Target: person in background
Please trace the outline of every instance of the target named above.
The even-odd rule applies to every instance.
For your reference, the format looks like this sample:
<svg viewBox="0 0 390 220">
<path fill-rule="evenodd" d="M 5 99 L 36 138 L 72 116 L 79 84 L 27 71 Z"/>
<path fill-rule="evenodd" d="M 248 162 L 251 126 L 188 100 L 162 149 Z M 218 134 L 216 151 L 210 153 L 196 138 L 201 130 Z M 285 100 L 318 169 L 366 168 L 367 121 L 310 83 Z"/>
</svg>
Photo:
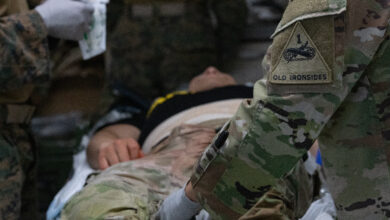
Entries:
<svg viewBox="0 0 390 220">
<path fill-rule="evenodd" d="M 84 33 L 88 31 L 92 19 L 93 9 L 91 5 L 79 1 L 65 0 L 48 0 L 39 5 L 37 1 L 15 0 L 0 0 L 0 41 L 1 45 L 0 78 L 0 194 L 0 219 L 38 219 L 36 203 L 35 180 L 36 151 L 31 137 L 28 130 L 28 126 L 35 109 L 30 100 L 35 85 L 50 80 L 50 55 L 47 37 L 50 36 L 58 38 L 76 41 L 82 39 Z"/>
<path fill-rule="evenodd" d="M 150 99 L 160 96 L 177 89 L 208 66 L 213 65 L 223 70 L 230 59 L 234 58 L 244 30 L 247 18 L 247 8 L 245 0 L 199 0 L 195 1 L 165 0 L 142 1 L 136 0 L 117 0 L 111 1 L 108 7 L 107 23 L 108 29 L 108 48 L 106 58 L 108 81 L 112 87 L 123 84 L 144 97 Z"/>
</svg>

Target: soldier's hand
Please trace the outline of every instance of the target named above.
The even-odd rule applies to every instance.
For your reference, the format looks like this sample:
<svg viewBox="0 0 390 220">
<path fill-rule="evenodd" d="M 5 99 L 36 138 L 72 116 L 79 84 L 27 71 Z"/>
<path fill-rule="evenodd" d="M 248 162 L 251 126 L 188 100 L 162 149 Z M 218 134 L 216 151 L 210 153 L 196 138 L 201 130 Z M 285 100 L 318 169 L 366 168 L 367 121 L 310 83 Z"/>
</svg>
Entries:
<svg viewBox="0 0 390 220">
<path fill-rule="evenodd" d="M 71 40 L 77 41 L 82 39 L 84 34 L 89 31 L 93 16 L 94 8 L 91 4 L 79 1 L 71 0 L 46 0 L 44 3 L 36 7 L 35 10 L 41 15 L 48 30 L 50 36 L 62 39 Z"/>
<path fill-rule="evenodd" d="M 103 170 L 115 164 L 132 160 L 138 159 L 143 157 L 144 155 L 137 141 L 132 138 L 126 139 L 119 139 L 114 141 L 110 143 L 104 143 L 99 149 L 98 159 L 99 165 L 99 169 Z"/>
</svg>

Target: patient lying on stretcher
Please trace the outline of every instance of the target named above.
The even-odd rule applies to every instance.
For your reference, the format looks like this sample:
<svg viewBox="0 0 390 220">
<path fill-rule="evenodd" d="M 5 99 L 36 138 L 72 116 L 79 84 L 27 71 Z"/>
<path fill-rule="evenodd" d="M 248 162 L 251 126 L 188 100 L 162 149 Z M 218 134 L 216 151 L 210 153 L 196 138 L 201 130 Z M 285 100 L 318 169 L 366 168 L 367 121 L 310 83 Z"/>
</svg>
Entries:
<svg viewBox="0 0 390 220">
<path fill-rule="evenodd" d="M 164 199 L 173 192 L 177 191 L 187 182 L 198 159 L 227 120 L 231 118 L 244 99 L 252 98 L 252 87 L 236 85 L 235 80 L 229 75 L 221 72 L 214 67 L 210 67 L 190 82 L 188 91 L 176 92 L 156 100 L 148 112 L 142 111 L 135 106 L 129 106 L 131 117 L 121 119 L 99 128 L 97 132 L 92 136 L 87 149 L 87 158 L 91 168 L 105 170 L 90 176 L 84 189 L 70 199 L 62 211 L 61 219 L 150 219 L 154 218 Z M 116 103 L 116 108 L 122 108 L 128 103 Z M 197 219 L 207 218 L 207 214 L 199 217 Z M 193 212 L 198 213 L 200 209 Z"/>
</svg>

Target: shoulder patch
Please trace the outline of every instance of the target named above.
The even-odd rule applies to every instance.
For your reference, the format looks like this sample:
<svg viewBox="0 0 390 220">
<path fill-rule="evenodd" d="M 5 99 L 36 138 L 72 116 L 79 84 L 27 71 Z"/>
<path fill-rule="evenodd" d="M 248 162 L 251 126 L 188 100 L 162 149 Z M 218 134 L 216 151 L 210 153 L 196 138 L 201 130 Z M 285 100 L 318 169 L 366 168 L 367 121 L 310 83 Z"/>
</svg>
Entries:
<svg viewBox="0 0 390 220">
<path fill-rule="evenodd" d="M 297 22 L 293 30 L 291 35 L 287 41 L 286 45 L 280 55 L 277 63 L 270 73 L 268 80 L 269 82 L 275 84 L 327 84 L 332 82 L 332 71 L 326 62 L 318 49 L 306 31 L 301 22 Z"/>
</svg>

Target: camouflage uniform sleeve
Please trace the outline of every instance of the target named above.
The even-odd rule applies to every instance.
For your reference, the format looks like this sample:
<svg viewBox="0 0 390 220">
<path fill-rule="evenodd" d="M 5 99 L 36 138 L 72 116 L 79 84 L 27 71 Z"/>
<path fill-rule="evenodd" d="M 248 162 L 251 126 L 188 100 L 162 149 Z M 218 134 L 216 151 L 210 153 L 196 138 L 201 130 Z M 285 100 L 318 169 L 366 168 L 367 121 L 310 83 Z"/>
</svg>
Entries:
<svg viewBox="0 0 390 220">
<path fill-rule="evenodd" d="M 250 101 L 245 101 L 225 129 L 230 133 L 227 139 L 220 145 L 221 134 L 202 156 L 191 180 L 203 207 L 216 219 L 230 219 L 229 215 L 237 218 L 245 213 L 258 202 L 258 210 L 272 210 L 273 216 L 279 216 L 275 219 L 293 219 L 296 202 L 296 189 L 299 185 L 297 178 L 291 177 L 298 162 L 303 157 L 362 76 L 384 38 L 384 34 L 388 25 L 389 13 L 383 8 L 378 9 L 376 1 L 359 2 L 347 1 L 350 5 L 346 11 L 346 1 L 310 1 L 321 3 L 307 5 L 308 1 L 291 1 L 283 18 L 290 17 L 285 24 L 281 22 L 274 38 L 266 64 L 268 71 L 266 78 L 257 82 L 254 88 L 254 98 Z M 323 72 L 333 79 L 329 82 L 327 76 L 314 75 Z M 368 17 L 366 11 L 375 13 L 375 18 Z M 325 2 L 329 2 L 329 6 L 321 5 Z M 295 3 L 299 7 L 292 9 Z M 322 13 L 315 13 L 315 9 Z"/>
<path fill-rule="evenodd" d="M 28 83 L 39 83 L 47 80 L 49 76 L 49 52 L 47 40 L 48 33 L 41 17 L 36 11 L 29 11 L 29 12 L 2 17 L 0 19 L 0 45 L 1 57 L 0 70 L 1 74 L 0 79 L 0 92 L 4 92 L 8 90 L 17 88 Z"/>
</svg>

